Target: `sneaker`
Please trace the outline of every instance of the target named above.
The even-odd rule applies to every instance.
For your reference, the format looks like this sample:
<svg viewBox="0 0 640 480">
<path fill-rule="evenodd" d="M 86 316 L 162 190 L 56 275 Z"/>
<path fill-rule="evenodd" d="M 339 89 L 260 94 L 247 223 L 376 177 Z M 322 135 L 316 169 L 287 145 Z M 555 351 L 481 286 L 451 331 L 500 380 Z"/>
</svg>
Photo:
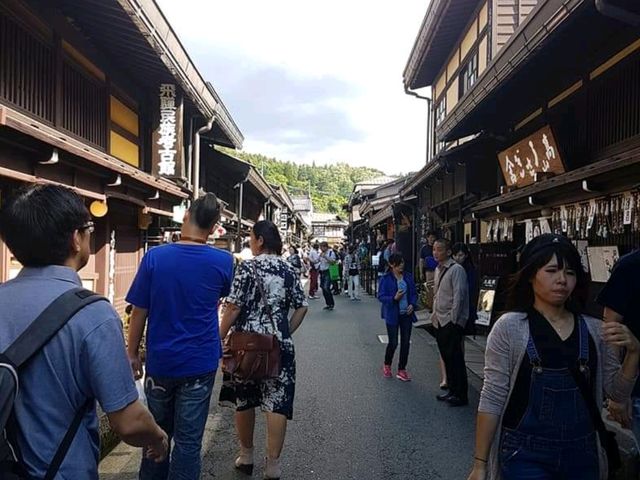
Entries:
<svg viewBox="0 0 640 480">
<path fill-rule="evenodd" d="M 411 381 L 411 377 L 406 370 L 398 370 L 396 377 L 397 378 L 402 381 L 406 382 Z"/>
<path fill-rule="evenodd" d="M 392 378 L 392 373 L 391 366 L 389 365 L 383 365 L 383 376 L 386 378 Z"/>
<path fill-rule="evenodd" d="M 469 402 L 468 401 L 467 399 L 462 399 L 456 396 L 452 396 L 447 399 L 447 403 L 452 407 L 458 407 L 467 406 Z"/>
<path fill-rule="evenodd" d="M 326 310 L 330 311 L 334 309 L 334 306 L 326 306 L 322 308 L 324 309 L 322 310 Z"/>
</svg>

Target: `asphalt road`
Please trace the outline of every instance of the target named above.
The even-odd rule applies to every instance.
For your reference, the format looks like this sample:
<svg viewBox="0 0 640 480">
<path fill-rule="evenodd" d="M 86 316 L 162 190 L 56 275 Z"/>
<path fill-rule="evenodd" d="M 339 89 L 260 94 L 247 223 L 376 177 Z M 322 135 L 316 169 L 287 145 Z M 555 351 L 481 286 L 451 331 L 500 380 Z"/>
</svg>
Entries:
<svg viewBox="0 0 640 480">
<path fill-rule="evenodd" d="M 474 389 L 470 393 L 470 407 L 454 408 L 437 401 L 439 377 L 435 342 L 424 330 L 414 329 L 408 368 L 414 379 L 408 383 L 382 377 L 381 370 L 385 347 L 377 336 L 386 333 L 383 321 L 379 317 L 379 303 L 364 293 L 362 302 L 351 302 L 344 296 L 338 298 L 333 312 L 322 311 L 323 300 L 310 300 L 310 312 L 295 337 L 298 375 L 294 420 L 290 422 L 282 458 L 283 478 L 299 480 L 316 479 L 356 480 L 465 479 L 472 460 L 474 424 L 478 395 Z M 212 401 L 203 452 L 203 479 L 240 480 L 249 478 L 233 470 L 233 460 L 237 450 L 231 409 L 217 407 L 217 388 Z M 101 463 L 101 480 L 126 480 L 136 478 L 139 452 L 122 444 Z M 256 436 L 256 467 L 253 478 L 262 478 L 262 458 L 264 454 L 264 418 L 259 415 Z"/>
</svg>

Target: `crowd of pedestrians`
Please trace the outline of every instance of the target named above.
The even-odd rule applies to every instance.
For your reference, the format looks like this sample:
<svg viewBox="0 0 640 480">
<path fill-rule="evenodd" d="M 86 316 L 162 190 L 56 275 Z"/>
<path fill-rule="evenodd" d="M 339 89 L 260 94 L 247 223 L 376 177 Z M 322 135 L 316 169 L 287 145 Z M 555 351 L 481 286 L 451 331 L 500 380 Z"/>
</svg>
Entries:
<svg viewBox="0 0 640 480">
<path fill-rule="evenodd" d="M 15 279 L 0 285 L 0 387 L 0 478 L 98 478 L 99 436 L 96 400 L 105 413 L 114 432 L 131 445 L 143 448 L 139 479 L 195 479 L 201 476 L 201 447 L 217 370 L 223 358 L 223 380 L 218 403 L 234 408 L 239 454 L 228 461 L 245 474 L 253 474 L 256 407 L 265 413 L 267 429 L 263 479 L 279 479 L 282 474 L 280 462 L 288 421 L 293 418 L 296 377 L 293 337 L 307 313 L 307 298 L 314 299 L 321 288 L 327 310 L 335 309 L 335 296 L 344 293 L 357 303 L 364 258 L 378 271 L 378 298 L 388 337 L 382 369 L 383 378 L 392 378 L 395 352 L 400 346 L 395 377 L 404 382 L 412 381 L 408 369 L 411 333 L 419 307 L 427 306 L 442 363 L 441 393 L 436 398 L 454 408 L 469 405 L 464 336 L 472 334 L 476 319 L 477 275 L 468 246 L 428 233 L 419 255 L 417 283 L 393 240 L 384 242 L 373 256 L 363 244 L 332 248 L 325 242 L 304 247 L 284 246 L 276 225 L 268 221 L 257 221 L 238 258 L 206 244 L 221 216 L 216 196 L 209 193 L 191 203 L 175 241 L 147 251 L 128 294 L 128 329 L 126 347 L 120 318 L 107 300 L 83 289 L 77 272 L 88 263 L 94 225 L 81 197 L 65 187 L 37 185 L 23 189 L 5 203 L 0 213 L 0 236 L 24 267 Z M 602 480 L 609 477 L 618 460 L 616 443 L 604 424 L 600 412 L 607 404 L 611 417 L 640 436 L 640 384 L 637 380 L 640 360 L 640 325 L 636 313 L 639 295 L 640 250 L 621 258 L 597 300 L 604 307 L 604 322 L 584 314 L 589 280 L 576 247 L 566 237 L 544 233 L 520 248 L 519 269 L 510 281 L 506 310 L 494 324 L 487 339 L 484 379 L 477 416 L 476 443 L 469 480 L 567 479 Z M 278 354 L 277 371 L 260 376 L 242 375 L 228 366 L 251 357 L 231 340 L 246 334 L 275 339 Z M 140 400 L 135 380 L 143 379 L 146 406 Z M 300 280 L 309 276 L 308 296 Z"/>
<path fill-rule="evenodd" d="M 236 408 L 236 424 L 240 450 L 234 466 L 249 474 L 253 469 L 253 428 L 256 407 L 267 415 L 267 440 L 263 479 L 281 478 L 280 459 L 288 419 L 292 419 L 295 388 L 295 360 L 292 336 L 302 322 L 308 308 L 300 280 L 301 269 L 282 259 L 282 242 L 276 226 L 269 221 L 256 222 L 242 260 L 234 272 L 234 258 L 230 253 L 206 245 L 220 218 L 218 199 L 209 193 L 193 202 L 186 213 L 179 237 L 173 242 L 150 249 L 143 258 L 128 295 L 128 340 L 125 348 L 123 323 L 109 301 L 83 289 L 77 272 L 89 262 L 93 222 L 84 202 L 76 193 L 64 187 L 38 185 L 24 189 L 7 202 L 0 213 L 0 236 L 23 266 L 17 278 L 0 285 L 0 304 L 4 316 L 0 328 L 0 417 L 0 479 L 32 478 L 98 479 L 99 433 L 96 400 L 104 411 L 114 432 L 125 442 L 144 449 L 139 472 L 140 479 L 196 479 L 201 477 L 201 448 L 216 373 L 221 358 L 234 348 L 225 339 L 229 332 L 260 333 L 276 337 L 280 369 L 271 377 L 245 380 L 225 374 L 219 402 Z M 134 381 L 144 379 L 145 406 Z M 224 298 L 224 313 L 220 324 L 217 313 Z M 139 344 L 146 335 L 145 359 Z"/>
</svg>

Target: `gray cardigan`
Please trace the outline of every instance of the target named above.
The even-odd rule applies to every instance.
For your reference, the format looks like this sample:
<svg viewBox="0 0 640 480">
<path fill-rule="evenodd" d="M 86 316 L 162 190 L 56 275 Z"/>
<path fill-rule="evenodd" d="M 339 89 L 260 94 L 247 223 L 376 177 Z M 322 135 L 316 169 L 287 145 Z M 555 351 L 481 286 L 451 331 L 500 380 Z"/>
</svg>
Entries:
<svg viewBox="0 0 640 480">
<path fill-rule="evenodd" d="M 489 334 L 485 356 L 484 381 L 478 411 L 500 417 L 499 424 L 490 451 L 487 480 L 499 480 L 501 476 L 498 461 L 499 442 L 502 425 L 502 418 L 515 384 L 518 371 L 525 355 L 529 334 L 527 314 L 518 312 L 505 313 L 496 323 Z M 610 348 L 603 342 L 601 334 L 601 320 L 585 316 L 587 326 L 596 347 L 598 358 L 598 368 L 596 374 L 596 399 L 598 406 L 602 408 L 604 393 L 614 401 L 623 402 L 628 399 L 634 386 L 635 380 L 626 379 L 622 374 L 621 367 L 615 350 Z M 604 480 L 608 477 L 605 452 L 600 447 L 600 478 Z"/>
</svg>

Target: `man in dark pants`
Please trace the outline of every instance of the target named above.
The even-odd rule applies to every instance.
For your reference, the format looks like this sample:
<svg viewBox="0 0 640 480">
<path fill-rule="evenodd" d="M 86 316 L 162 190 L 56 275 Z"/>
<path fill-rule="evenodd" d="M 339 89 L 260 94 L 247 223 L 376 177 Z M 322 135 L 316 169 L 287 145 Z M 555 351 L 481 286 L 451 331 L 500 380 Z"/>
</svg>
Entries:
<svg viewBox="0 0 640 480">
<path fill-rule="evenodd" d="M 435 275 L 434 294 L 434 303 L 432 319 L 433 326 L 436 330 L 436 340 L 446 369 L 449 391 L 437 396 L 438 400 L 446 401 L 452 406 L 463 406 L 468 404 L 468 382 L 463 347 L 464 329 L 469 316 L 468 299 L 468 286 L 465 269 L 451 258 L 451 244 L 446 238 L 435 241 L 433 248 L 433 255 L 438 264 Z"/>
<path fill-rule="evenodd" d="M 328 242 L 322 242 L 320 245 L 321 252 L 320 257 L 320 266 L 319 268 L 321 280 L 321 285 L 326 305 L 323 310 L 333 310 L 335 306 L 333 295 L 331 291 L 332 287 L 332 283 L 329 271 L 329 266 L 337 262 L 337 256 L 329 247 Z"/>
</svg>

